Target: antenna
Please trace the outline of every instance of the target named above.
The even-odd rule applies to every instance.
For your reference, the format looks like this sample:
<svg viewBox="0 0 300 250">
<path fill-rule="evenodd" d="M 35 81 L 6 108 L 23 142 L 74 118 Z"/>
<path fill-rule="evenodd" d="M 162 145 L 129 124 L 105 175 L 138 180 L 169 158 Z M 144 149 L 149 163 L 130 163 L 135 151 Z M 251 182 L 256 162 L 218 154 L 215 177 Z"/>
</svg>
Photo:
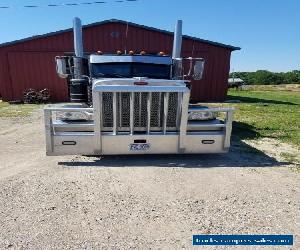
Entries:
<svg viewBox="0 0 300 250">
<path fill-rule="evenodd" d="M 195 40 L 193 40 L 192 48 L 192 52 L 191 56 L 192 58 L 194 54 L 195 44 Z"/>
<path fill-rule="evenodd" d="M 129 26 L 127 21 L 126 23 L 126 27 L 125 40 L 125 44 L 124 51 L 126 55 L 127 53 L 127 44 L 128 30 Z"/>
</svg>

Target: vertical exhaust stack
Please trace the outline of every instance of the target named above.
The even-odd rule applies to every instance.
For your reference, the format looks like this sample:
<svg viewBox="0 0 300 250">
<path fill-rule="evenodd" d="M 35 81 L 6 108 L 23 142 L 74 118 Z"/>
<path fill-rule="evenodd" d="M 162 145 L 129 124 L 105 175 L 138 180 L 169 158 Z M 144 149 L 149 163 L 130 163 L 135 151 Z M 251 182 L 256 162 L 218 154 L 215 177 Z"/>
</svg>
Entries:
<svg viewBox="0 0 300 250">
<path fill-rule="evenodd" d="M 174 35 L 173 46 L 172 58 L 174 59 L 176 58 L 180 58 L 181 56 L 182 38 L 182 20 L 177 20 L 175 27 Z"/>
<path fill-rule="evenodd" d="M 74 44 L 75 56 L 78 57 L 82 58 L 83 56 L 83 50 L 82 33 L 82 26 L 80 18 L 76 17 L 75 17 L 73 21 L 73 28 L 74 40 Z"/>
<path fill-rule="evenodd" d="M 82 34 L 82 27 L 81 20 L 77 17 L 76 16 L 73 20 L 73 25 L 74 47 L 75 55 L 73 58 L 73 72 L 72 77 L 70 80 L 69 90 L 70 98 L 71 102 L 88 102 L 88 90 L 87 92 L 88 85 L 88 81 L 87 79 L 83 77 L 84 73 L 84 67 L 83 63 L 84 57 L 83 47 Z"/>
</svg>

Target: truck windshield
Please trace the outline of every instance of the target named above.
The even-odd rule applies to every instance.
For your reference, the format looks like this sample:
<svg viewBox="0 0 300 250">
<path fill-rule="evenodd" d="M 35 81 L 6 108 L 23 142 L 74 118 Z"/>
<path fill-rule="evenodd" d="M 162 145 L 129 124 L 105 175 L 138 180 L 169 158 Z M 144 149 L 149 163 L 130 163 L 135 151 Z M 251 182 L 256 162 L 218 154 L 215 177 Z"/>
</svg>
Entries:
<svg viewBox="0 0 300 250">
<path fill-rule="evenodd" d="M 122 78 L 141 77 L 145 77 L 159 79 L 170 79 L 170 65 L 158 64 L 135 63 L 99 63 L 97 64 L 91 64 L 91 73 L 93 77 L 111 77 Z"/>
</svg>

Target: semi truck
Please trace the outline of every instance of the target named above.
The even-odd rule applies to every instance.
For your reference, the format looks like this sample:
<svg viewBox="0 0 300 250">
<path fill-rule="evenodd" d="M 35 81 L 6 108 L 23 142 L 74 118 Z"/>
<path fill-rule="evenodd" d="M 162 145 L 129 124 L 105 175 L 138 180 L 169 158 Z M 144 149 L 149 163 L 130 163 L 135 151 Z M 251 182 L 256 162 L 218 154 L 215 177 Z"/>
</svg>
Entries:
<svg viewBox="0 0 300 250">
<path fill-rule="evenodd" d="M 85 54 L 83 48 L 82 27 L 80 18 L 74 18 L 73 22 L 74 44 L 74 55 L 60 56 L 55 57 L 58 76 L 68 79 L 68 83 L 70 102 L 47 105 L 44 109 L 44 114 L 46 141 L 46 155 L 111 155 L 144 154 L 188 154 L 211 153 L 225 153 L 229 150 L 232 127 L 233 113 L 233 108 L 209 107 L 190 103 L 191 79 L 201 80 L 206 62 L 201 58 L 181 58 L 182 33 L 182 21 L 178 20 L 175 26 L 172 56 L 161 52 L 154 54 L 149 54 L 145 51 L 136 53 L 132 50 L 124 52 L 120 50 L 113 54 L 100 52 L 90 54 Z"/>
</svg>

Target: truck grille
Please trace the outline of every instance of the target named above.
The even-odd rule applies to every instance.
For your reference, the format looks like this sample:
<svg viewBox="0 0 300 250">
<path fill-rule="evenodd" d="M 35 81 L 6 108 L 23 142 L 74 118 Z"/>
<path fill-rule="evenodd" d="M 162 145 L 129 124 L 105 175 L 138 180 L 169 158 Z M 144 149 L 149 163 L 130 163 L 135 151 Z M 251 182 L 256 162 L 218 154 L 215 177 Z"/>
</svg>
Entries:
<svg viewBox="0 0 300 250">
<path fill-rule="evenodd" d="M 145 132 L 164 131 L 178 131 L 180 108 L 181 106 L 180 101 L 182 97 L 182 93 L 172 92 L 119 92 L 115 93 L 111 92 L 102 92 L 101 103 L 102 101 L 102 131 L 112 131 L 115 125 L 118 132 L 130 132 L 132 128 L 133 132 Z M 133 126 L 131 129 L 131 121 L 133 121 Z M 133 111 L 131 111 L 131 106 L 133 107 Z M 129 103 L 133 100 L 133 104 Z M 115 109 L 116 114 L 113 113 Z M 131 114 L 133 115 L 131 120 Z M 114 118 L 116 121 L 114 124 Z"/>
</svg>

